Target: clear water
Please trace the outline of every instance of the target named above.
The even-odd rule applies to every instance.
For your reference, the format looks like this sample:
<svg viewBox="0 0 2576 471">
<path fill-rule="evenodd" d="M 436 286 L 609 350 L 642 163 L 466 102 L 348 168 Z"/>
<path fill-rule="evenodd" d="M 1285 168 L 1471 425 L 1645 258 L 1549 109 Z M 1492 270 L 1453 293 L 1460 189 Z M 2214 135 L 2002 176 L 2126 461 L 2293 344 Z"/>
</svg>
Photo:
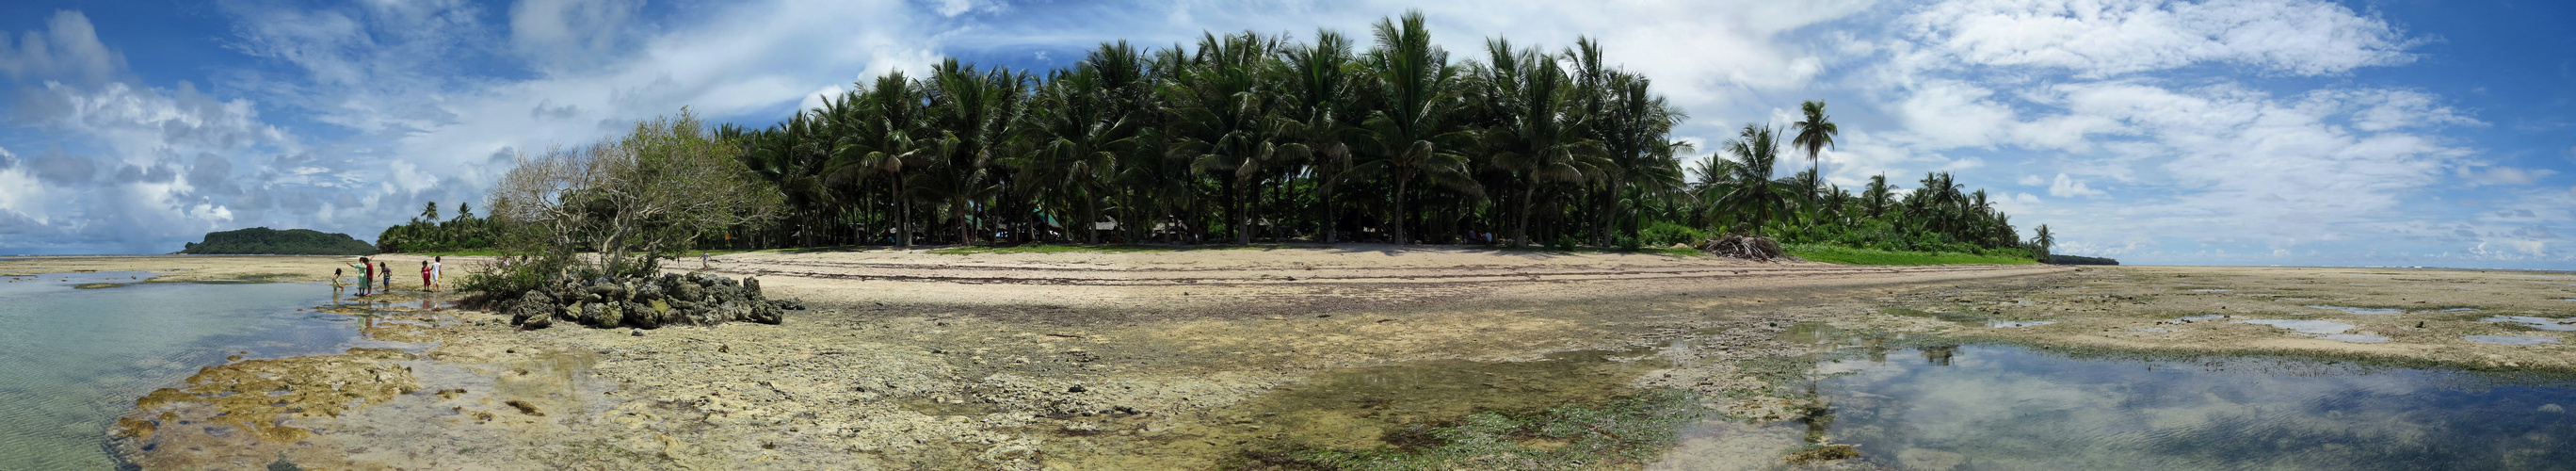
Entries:
<svg viewBox="0 0 2576 471">
<path fill-rule="evenodd" d="M 1825 434 L 1832 442 L 1857 444 L 1864 460 L 1901 469 L 2564 469 L 2576 466 L 2576 419 L 2564 411 L 2576 403 L 2576 391 L 2569 384 L 2501 385 L 2462 373 L 2399 369 L 2363 369 L 2298 361 L 2253 359 L 2172 361 L 2081 359 L 2009 346 L 1937 347 L 1926 355 L 1889 354 L 1881 361 L 1859 359 L 1827 363 L 1822 370 L 1844 374 L 1819 381 L 1817 391 L 1831 401 L 1832 416 Z"/>
<path fill-rule="evenodd" d="M 2310 334 L 2317 338 L 2355 343 L 2381 343 L 2389 341 L 2388 337 L 2365 334 L 2348 334 L 2342 333 L 2356 326 L 2339 322 L 2316 320 L 2295 320 L 2263 319 L 2257 320 L 2236 321 L 2236 323 L 2265 325 Z"/>
<path fill-rule="evenodd" d="M 2495 316 L 2481 319 L 2480 322 L 2514 323 L 2521 324 L 2527 327 L 2539 330 L 2558 331 L 2576 331 L 2576 317 L 2557 319 L 2528 316 Z"/>
<path fill-rule="evenodd" d="M 2377 315 L 2403 313 L 2407 311 L 2401 309 L 2381 308 L 2369 308 L 2321 305 L 2308 305 L 2307 307 L 2321 309 L 2335 310 L 2358 315 Z"/>
<path fill-rule="evenodd" d="M 201 367 L 225 363 L 226 356 L 249 351 L 247 357 L 277 357 L 336 352 L 355 340 L 358 332 L 347 324 L 353 317 L 295 310 L 329 303 L 332 290 L 323 283 L 203 284 L 184 283 L 143 283 L 104 289 L 73 289 L 75 285 L 98 282 L 130 283 L 153 273 L 79 273 L 43 275 L 0 284 L 0 366 L 0 444 L 0 470 L 109 469 L 117 466 L 104 449 L 107 427 L 139 397 L 154 389 L 176 385 Z"/>
<path fill-rule="evenodd" d="M 2508 345 L 2549 345 L 2562 343 L 2557 339 L 2552 337 L 2536 336 L 2479 335 L 2466 335 L 2463 339 L 2481 343 Z"/>
</svg>

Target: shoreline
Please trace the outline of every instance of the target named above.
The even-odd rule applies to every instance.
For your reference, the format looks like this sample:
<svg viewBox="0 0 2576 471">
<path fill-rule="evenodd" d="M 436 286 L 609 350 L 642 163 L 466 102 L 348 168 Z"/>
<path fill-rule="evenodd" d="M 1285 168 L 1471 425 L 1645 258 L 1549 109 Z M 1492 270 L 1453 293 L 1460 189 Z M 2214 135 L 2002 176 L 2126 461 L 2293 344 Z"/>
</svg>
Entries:
<svg viewBox="0 0 2576 471">
<path fill-rule="evenodd" d="M 2521 359 L 2564 357 L 2564 344 L 2481 350 L 2437 341 L 2423 349 L 2355 349 L 2263 326 L 2229 324 L 2104 345 L 2085 334 L 2167 314 L 2246 301 L 2170 295 L 2140 304 L 2091 304 L 2049 293 L 2173 288 L 2171 276 L 2268 286 L 2325 270 L 2268 267 L 2023 267 L 2021 269 L 1931 271 L 1807 264 L 1740 264 L 1669 256 L 1483 257 L 1482 265 L 1436 251 L 1389 254 L 1264 254 L 1115 260 L 1115 254 L 724 254 L 711 272 L 732 276 L 756 273 L 773 298 L 804 298 L 814 310 L 792 315 L 785 325 L 732 324 L 639 331 L 566 326 L 522 333 L 494 313 L 386 310 L 379 317 L 406 323 L 380 336 L 437 344 L 415 360 L 375 360 L 426 372 L 418 388 L 346 416 L 311 421 L 343 444 L 448 454 L 447 466 L 612 462 L 626 467 L 667 468 L 691 463 L 765 463 L 753 467 L 1208 468 L 1239 458 L 1266 440 L 1365 446 L 1404 420 L 1432 420 L 1474 402 L 1510 404 L 1509 397 L 1552 397 L 1579 402 L 1654 388 L 1697 392 L 1709 408 L 1732 418 L 1793 418 L 1799 405 L 1758 365 L 1812 354 L 1813 346 L 1785 341 L 1804 325 L 2036 344 L 2041 349 L 2406 357 L 2473 371 L 2560 370 L 2566 366 Z M 1307 396 L 1347 393 L 1353 373 L 1488 371 L 1487 390 L 1444 391 L 1459 398 L 1409 397 L 1398 419 L 1383 411 L 1315 406 Z M 2044 326 L 1998 329 L 1899 310 L 2057 321 Z M 306 448 L 310 466 L 374 467 L 321 441 Z M 466 386 L 539 376 L 553 388 L 539 395 Z M 1528 369 L 1552 364 L 1589 372 L 1564 381 Z M 2498 328 L 2454 319 L 2425 333 L 2462 333 L 2464 328 Z M 2419 277 L 2504 276 L 2411 270 Z M 506 455 L 474 457 L 454 452 L 473 447 Z M 2486 367 L 2485 350 L 2512 356 Z M 2318 319 L 2350 320 L 2345 314 L 2308 313 Z"/>
</svg>

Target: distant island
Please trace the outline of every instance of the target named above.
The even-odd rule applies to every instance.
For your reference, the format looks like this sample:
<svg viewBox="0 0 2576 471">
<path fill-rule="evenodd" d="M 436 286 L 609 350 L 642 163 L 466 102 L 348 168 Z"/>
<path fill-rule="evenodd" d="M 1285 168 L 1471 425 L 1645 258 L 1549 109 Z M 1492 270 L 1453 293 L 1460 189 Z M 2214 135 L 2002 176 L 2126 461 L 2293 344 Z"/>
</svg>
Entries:
<svg viewBox="0 0 2576 471">
<path fill-rule="evenodd" d="M 2099 257 L 2090 257 L 2052 254 L 2051 253 L 2049 263 L 2064 265 L 2120 265 L 2115 259 Z"/>
<path fill-rule="evenodd" d="M 274 230 L 263 226 L 229 231 L 209 232 L 201 243 L 188 243 L 179 254 L 228 255 L 369 255 L 378 253 L 375 247 L 343 233 L 327 233 L 306 229 Z"/>
</svg>

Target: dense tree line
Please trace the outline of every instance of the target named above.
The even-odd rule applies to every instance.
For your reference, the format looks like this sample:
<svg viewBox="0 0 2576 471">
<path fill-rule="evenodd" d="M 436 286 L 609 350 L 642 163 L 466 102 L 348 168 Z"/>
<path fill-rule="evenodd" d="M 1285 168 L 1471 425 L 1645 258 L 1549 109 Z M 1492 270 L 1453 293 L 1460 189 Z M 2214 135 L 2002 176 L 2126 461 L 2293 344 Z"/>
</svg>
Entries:
<svg viewBox="0 0 2576 471">
<path fill-rule="evenodd" d="M 389 253 L 455 252 L 491 249 L 495 247 L 495 229 L 492 220 L 475 216 L 470 203 L 458 203 L 455 217 L 442 221 L 437 202 L 429 202 L 422 213 L 405 224 L 388 227 L 376 239 L 376 250 Z"/>
<path fill-rule="evenodd" d="M 1857 194 L 1821 181 L 1816 166 L 1779 179 L 1775 167 L 1782 154 L 1814 160 L 1838 132 L 1820 101 L 1805 103 L 1807 119 L 1784 128 L 1750 124 L 1689 176 L 1681 161 L 1698 150 L 1670 135 L 1687 115 L 1654 92 L 1647 77 L 1604 64 L 1601 44 L 1586 38 L 1554 51 L 1489 38 L 1480 60 L 1459 60 L 1433 44 L 1420 13 L 1375 23 L 1370 45 L 1328 30 L 1305 42 L 1254 33 L 1203 35 L 1193 47 L 1141 49 L 1122 42 L 1104 44 L 1070 67 L 1036 73 L 944 61 L 923 77 L 887 73 L 766 129 L 720 126 L 714 135 L 737 146 L 743 167 L 776 194 L 785 218 L 753 220 L 699 237 L 696 245 L 744 248 L 867 244 L 1192 243 L 1279 241 L 1631 246 L 1692 241 L 1710 234 L 1750 233 L 1808 242 L 1908 250 L 2021 251 L 2027 246 L 1982 190 L 1968 192 L 1947 173 L 1928 174 L 1910 191 L 1877 177 Z"/>
<path fill-rule="evenodd" d="M 187 243 L 180 254 L 226 255 L 370 255 L 378 253 L 373 247 L 346 234 L 340 233 L 325 233 L 308 229 L 275 230 L 263 226 L 229 231 L 209 232 L 202 242 Z"/>
</svg>

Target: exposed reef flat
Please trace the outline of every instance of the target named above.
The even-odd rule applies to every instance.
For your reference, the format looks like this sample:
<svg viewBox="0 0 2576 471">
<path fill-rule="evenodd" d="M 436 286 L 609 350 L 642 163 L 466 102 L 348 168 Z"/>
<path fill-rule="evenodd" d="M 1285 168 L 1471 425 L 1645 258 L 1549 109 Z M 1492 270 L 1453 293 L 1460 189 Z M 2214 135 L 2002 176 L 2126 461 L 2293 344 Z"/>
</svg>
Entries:
<svg viewBox="0 0 2576 471">
<path fill-rule="evenodd" d="M 1661 390 L 1685 393 L 1711 414 L 1753 420 L 1795 420 L 1812 407 L 1795 390 L 1815 346 L 1802 325 L 2145 353 L 2312 355 L 2511 370 L 2565 370 L 2565 344 L 2502 345 L 2466 340 L 2468 335 L 2564 336 L 2476 319 L 2501 315 L 2567 317 L 2538 303 L 2569 297 L 2568 286 L 2473 271 L 2139 267 L 1853 267 L 1817 264 L 1762 264 L 1651 255 L 1576 255 L 1299 249 L 1184 252 L 1177 254 L 741 254 L 719 257 L 708 274 L 757 277 L 771 298 L 803 298 L 811 309 L 789 312 L 783 322 L 609 329 L 566 324 L 523 332 L 502 313 L 450 310 L 402 291 L 378 304 L 331 309 L 369 318 L 370 337 L 413 344 L 415 359 L 339 359 L 348 368 L 408 366 L 410 375 L 361 380 L 415 389 L 324 416 L 296 415 L 276 423 L 313 431 L 301 441 L 192 455 L 167 446 L 128 449 L 137 463 L 226 466 L 287 461 L 330 468 L 383 469 L 435 461 L 442 467 L 540 467 L 579 464 L 627 469 L 733 468 L 960 469 L 1205 469 L 1298 455 L 1281 450 L 1370 450 L 1479 410 L 1612 410 Z M 2352 323 L 2348 333 L 2386 336 L 2390 342 L 2357 345 L 2239 321 L 2254 317 Z M 2352 314 L 2308 305 L 2403 309 L 2402 313 Z M 1591 438 L 1513 444 L 1541 453 Z M 1637 457 L 1585 456 L 1587 462 L 1643 464 Z M 2387 278 L 2338 276 L 2357 271 L 2399 273 Z"/>
</svg>

